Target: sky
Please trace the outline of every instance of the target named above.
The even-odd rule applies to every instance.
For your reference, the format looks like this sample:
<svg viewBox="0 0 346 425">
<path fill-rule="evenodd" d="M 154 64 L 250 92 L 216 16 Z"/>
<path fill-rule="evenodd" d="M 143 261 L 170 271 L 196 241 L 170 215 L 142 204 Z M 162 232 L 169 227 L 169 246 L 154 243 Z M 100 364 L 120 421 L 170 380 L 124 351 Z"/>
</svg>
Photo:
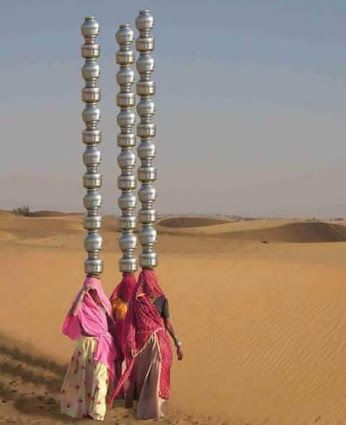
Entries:
<svg viewBox="0 0 346 425">
<path fill-rule="evenodd" d="M 117 200 L 119 193 L 116 182 L 119 171 L 116 159 L 118 154 L 115 97 L 118 90 L 115 78 L 117 68 L 114 58 L 117 47 L 114 36 L 119 24 L 128 23 L 133 27 L 139 9 L 148 8 L 155 15 L 156 66 L 153 78 L 157 84 L 155 121 L 157 125 L 155 164 L 158 170 L 156 209 L 161 214 L 218 214 L 302 216 L 346 216 L 345 184 L 346 180 L 346 25 L 346 2 L 335 0 L 152 0 L 148 1 L 88 0 L 0 0 L 3 19 L 0 30 L 1 71 L 0 125 L 2 142 L 0 160 L 0 209 L 28 205 L 33 209 L 49 209 L 69 211 L 83 211 L 82 199 L 84 195 L 81 133 L 82 129 L 80 91 L 82 87 L 80 47 L 83 41 L 79 28 L 85 16 L 94 15 L 100 24 L 101 76 L 99 83 L 102 93 L 100 128 L 103 132 L 101 172 L 103 176 L 103 213 L 118 213 Z"/>
</svg>

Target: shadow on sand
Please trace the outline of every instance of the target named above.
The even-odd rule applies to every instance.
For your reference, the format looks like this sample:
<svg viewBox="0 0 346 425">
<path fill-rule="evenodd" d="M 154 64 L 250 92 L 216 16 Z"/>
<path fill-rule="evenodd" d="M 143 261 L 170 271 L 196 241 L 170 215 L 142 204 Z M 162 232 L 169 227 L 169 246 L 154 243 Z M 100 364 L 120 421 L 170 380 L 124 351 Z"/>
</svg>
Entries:
<svg viewBox="0 0 346 425">
<path fill-rule="evenodd" d="M 65 423 L 79 422 L 60 414 L 59 393 L 65 371 L 64 367 L 39 355 L 33 355 L 30 346 L 20 343 L 0 334 L 0 396 L 1 400 L 0 407 L 10 402 L 20 414 L 29 415 L 36 415 L 42 417 L 50 418 Z"/>
<path fill-rule="evenodd" d="M 1 407 L 10 405 L 14 407 L 20 417 L 20 423 L 26 420 L 30 423 L 28 416 L 37 418 L 40 422 L 53 424 L 61 423 L 91 422 L 86 419 L 75 419 L 62 415 L 60 411 L 59 394 L 66 368 L 59 364 L 44 357 L 34 353 L 33 348 L 28 344 L 13 340 L 0 332 L 0 424 L 3 416 L 1 411 Z M 133 412 L 126 409 L 122 406 L 123 402 L 116 402 L 114 408 L 109 410 L 104 424 L 111 423 L 114 425 L 129 423 L 125 421 L 133 419 Z"/>
</svg>

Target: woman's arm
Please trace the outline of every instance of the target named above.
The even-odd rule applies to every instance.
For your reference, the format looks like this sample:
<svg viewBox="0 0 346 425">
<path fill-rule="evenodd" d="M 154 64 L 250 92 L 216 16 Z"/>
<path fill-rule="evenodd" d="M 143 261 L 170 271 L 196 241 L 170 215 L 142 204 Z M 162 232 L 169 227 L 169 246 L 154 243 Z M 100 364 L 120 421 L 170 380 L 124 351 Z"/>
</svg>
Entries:
<svg viewBox="0 0 346 425">
<path fill-rule="evenodd" d="M 176 347 L 178 360 L 182 360 L 183 358 L 183 354 L 181 346 L 182 344 L 177 337 L 175 333 L 173 325 L 170 319 L 169 318 L 165 318 L 164 320 L 165 326 L 168 332 L 172 338 Z"/>
<path fill-rule="evenodd" d="M 86 292 L 85 290 L 81 290 L 79 295 L 77 299 L 70 309 L 70 313 L 72 316 L 76 316 L 82 302 L 84 296 Z"/>
</svg>

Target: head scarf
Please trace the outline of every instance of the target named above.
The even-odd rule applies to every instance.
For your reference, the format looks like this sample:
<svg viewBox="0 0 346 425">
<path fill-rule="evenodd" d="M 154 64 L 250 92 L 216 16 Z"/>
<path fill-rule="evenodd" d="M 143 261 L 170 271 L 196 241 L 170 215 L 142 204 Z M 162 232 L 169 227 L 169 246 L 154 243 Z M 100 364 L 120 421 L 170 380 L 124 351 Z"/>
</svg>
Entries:
<svg viewBox="0 0 346 425">
<path fill-rule="evenodd" d="M 94 277 L 87 277 L 84 282 L 82 288 L 77 295 L 72 305 L 65 318 L 62 331 L 65 335 L 74 340 L 79 339 L 82 335 L 82 331 L 87 334 L 97 339 L 97 348 L 94 354 L 94 360 L 104 364 L 108 367 L 111 377 L 114 373 L 114 362 L 116 354 L 113 338 L 109 332 L 108 324 L 108 320 L 112 320 L 111 311 L 111 305 L 109 300 L 103 291 L 100 280 Z M 95 290 L 104 310 L 96 303 L 88 291 L 91 289 Z"/>
<path fill-rule="evenodd" d="M 154 270 L 147 269 L 143 269 L 139 276 L 138 283 L 138 291 L 140 290 L 146 296 L 150 298 L 157 298 L 165 295 L 158 282 L 158 280 L 156 274 Z"/>
<path fill-rule="evenodd" d="M 121 298 L 123 302 L 129 302 L 133 295 L 135 288 L 136 290 L 137 281 L 135 275 L 131 273 L 124 273 L 121 281 L 114 290 L 111 295 L 110 299 L 111 301 L 117 298 Z"/>
</svg>

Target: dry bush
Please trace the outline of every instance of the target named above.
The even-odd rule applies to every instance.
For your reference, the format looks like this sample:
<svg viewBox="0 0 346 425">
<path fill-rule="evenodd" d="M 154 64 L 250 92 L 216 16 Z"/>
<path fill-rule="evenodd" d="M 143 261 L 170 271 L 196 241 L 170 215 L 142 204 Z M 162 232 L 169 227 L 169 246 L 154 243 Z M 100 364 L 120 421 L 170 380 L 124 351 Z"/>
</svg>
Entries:
<svg viewBox="0 0 346 425">
<path fill-rule="evenodd" d="M 17 215 L 26 216 L 26 217 L 30 216 L 30 207 L 25 205 L 20 207 L 12 209 L 12 212 Z"/>
</svg>

